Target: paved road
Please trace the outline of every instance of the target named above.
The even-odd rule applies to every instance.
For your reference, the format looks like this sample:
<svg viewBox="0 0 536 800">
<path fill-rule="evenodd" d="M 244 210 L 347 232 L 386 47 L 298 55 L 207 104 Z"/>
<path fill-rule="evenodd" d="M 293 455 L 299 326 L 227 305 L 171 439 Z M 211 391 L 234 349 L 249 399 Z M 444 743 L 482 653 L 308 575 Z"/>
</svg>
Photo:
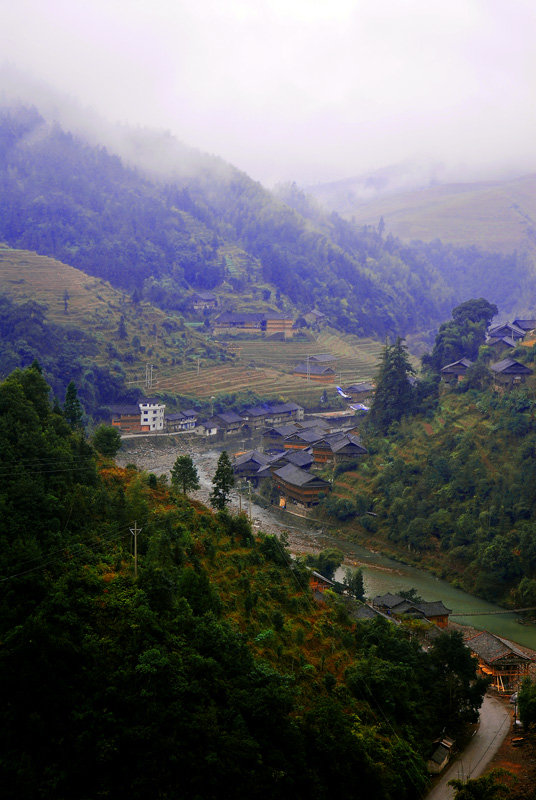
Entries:
<svg viewBox="0 0 536 800">
<path fill-rule="evenodd" d="M 454 788 L 447 786 L 449 780 L 458 778 L 463 779 L 479 777 L 484 771 L 487 765 L 499 748 L 510 729 L 511 719 L 511 709 L 507 708 L 496 698 L 490 695 L 486 695 L 480 712 L 480 723 L 477 731 L 467 748 L 457 756 L 441 777 L 440 781 L 427 796 L 427 800 L 452 800 Z"/>
</svg>

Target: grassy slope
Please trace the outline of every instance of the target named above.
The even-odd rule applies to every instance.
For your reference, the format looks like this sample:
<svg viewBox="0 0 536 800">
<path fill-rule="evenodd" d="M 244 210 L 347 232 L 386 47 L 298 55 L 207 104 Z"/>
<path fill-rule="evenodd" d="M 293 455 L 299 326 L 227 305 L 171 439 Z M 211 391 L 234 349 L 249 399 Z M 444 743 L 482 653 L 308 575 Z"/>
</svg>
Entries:
<svg viewBox="0 0 536 800">
<path fill-rule="evenodd" d="M 64 325 L 80 327 L 96 336 L 102 350 L 95 360 L 101 364 L 110 364 L 110 357 L 106 348 L 110 342 L 117 350 L 128 380 L 143 386 L 146 363 L 155 364 L 153 391 L 203 398 L 248 389 L 266 396 L 281 397 L 308 405 L 317 404 L 324 387 L 291 374 L 294 367 L 312 353 L 329 352 L 338 357 L 336 378 L 328 390 L 340 382 L 344 384 L 372 378 L 376 372 L 382 345 L 373 339 L 362 339 L 325 330 L 320 332 L 314 341 L 273 342 L 260 339 L 233 341 L 230 351 L 238 356 L 237 363 L 217 363 L 206 357 L 205 345 L 210 345 L 215 359 L 224 348 L 219 342 L 209 340 L 193 326 L 186 325 L 184 329 L 180 318 L 167 315 L 146 302 L 134 307 L 129 297 L 102 280 L 88 275 L 56 260 L 29 252 L 4 248 L 0 252 L 0 291 L 18 303 L 32 300 L 46 305 L 50 321 Z M 129 338 L 121 340 L 118 334 L 119 321 L 124 314 Z M 162 325 L 171 319 L 178 326 L 179 330 L 168 332 Z M 131 343 L 134 336 L 139 336 L 142 350 L 135 351 Z M 64 292 L 69 294 L 67 315 L 64 309 Z M 129 354 L 133 360 L 127 363 L 123 358 Z"/>
<path fill-rule="evenodd" d="M 340 210 L 347 217 L 354 217 L 359 224 L 377 225 L 380 217 L 384 217 L 386 234 L 391 233 L 405 240 L 421 239 L 427 242 L 436 238 L 462 246 L 477 245 L 483 248 L 508 253 L 525 246 L 535 248 L 533 232 L 536 227 L 536 175 L 532 175 L 507 182 L 487 182 L 471 184 L 449 184 L 411 192 L 402 193 L 366 203 L 346 201 L 346 206 Z"/>
</svg>

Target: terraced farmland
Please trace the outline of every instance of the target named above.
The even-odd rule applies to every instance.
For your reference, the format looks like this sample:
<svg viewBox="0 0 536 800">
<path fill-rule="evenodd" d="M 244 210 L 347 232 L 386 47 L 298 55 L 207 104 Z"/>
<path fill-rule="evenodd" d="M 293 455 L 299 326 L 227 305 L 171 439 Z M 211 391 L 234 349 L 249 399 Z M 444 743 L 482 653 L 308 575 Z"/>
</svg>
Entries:
<svg viewBox="0 0 536 800">
<path fill-rule="evenodd" d="M 344 384 L 371 379 L 376 373 L 382 345 L 375 340 L 361 340 L 323 331 L 315 342 L 248 340 L 237 340 L 234 344 L 234 352 L 239 354 L 239 363 L 235 365 L 213 366 L 186 369 L 182 368 L 166 368 L 157 376 L 155 388 L 160 391 L 185 395 L 204 397 L 250 389 L 264 396 L 282 397 L 308 406 L 317 405 L 325 386 L 328 390 L 340 382 Z M 337 357 L 336 382 L 325 385 L 292 375 L 293 368 L 310 354 L 328 352 Z"/>
</svg>

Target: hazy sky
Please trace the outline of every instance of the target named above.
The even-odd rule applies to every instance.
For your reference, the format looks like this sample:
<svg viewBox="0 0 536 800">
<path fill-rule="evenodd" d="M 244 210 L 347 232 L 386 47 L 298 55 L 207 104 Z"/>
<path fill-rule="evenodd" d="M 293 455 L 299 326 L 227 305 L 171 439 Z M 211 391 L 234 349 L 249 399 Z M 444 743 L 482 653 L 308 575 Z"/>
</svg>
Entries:
<svg viewBox="0 0 536 800">
<path fill-rule="evenodd" d="M 184 142 L 220 156 L 265 183 L 293 179 L 305 184 L 348 177 L 407 159 L 445 163 L 455 176 L 491 175 L 503 169 L 536 170 L 536 2 L 530 0 L 144 0 L 5 0 L 0 3 L 0 58 L 72 96 L 110 120 L 169 130 Z"/>
</svg>

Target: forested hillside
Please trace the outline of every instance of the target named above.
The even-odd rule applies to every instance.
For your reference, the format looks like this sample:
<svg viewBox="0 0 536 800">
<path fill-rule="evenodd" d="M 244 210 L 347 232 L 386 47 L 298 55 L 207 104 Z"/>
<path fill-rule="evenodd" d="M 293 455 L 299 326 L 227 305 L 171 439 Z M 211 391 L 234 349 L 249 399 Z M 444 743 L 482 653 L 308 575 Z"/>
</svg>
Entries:
<svg viewBox="0 0 536 800">
<path fill-rule="evenodd" d="M 48 400 L 49 388 L 36 365 L 14 373 L 0 385 L 0 501 L 3 523 L 0 544 L 0 676 L 3 688 L 0 710 L 2 797 L 42 797 L 56 800 L 165 797 L 212 798 L 286 798 L 370 797 L 395 800 L 420 797 L 426 785 L 425 761 L 444 726 L 453 731 L 474 718 L 485 686 L 474 681 L 474 663 L 460 635 L 442 634 L 426 652 L 409 630 L 384 621 L 355 622 L 342 600 L 328 594 L 324 604 L 314 602 L 304 566 L 293 562 L 277 538 L 252 532 L 246 517 L 212 512 L 170 489 L 162 479 L 100 460 L 83 436 Z M 137 530 L 138 574 L 133 570 L 132 531 Z"/>
<path fill-rule="evenodd" d="M 526 280 L 529 268 L 520 258 L 456 251 L 436 245 L 434 249 L 403 245 L 391 237 L 384 241 L 381 228 L 361 228 L 335 214 L 328 217 L 291 186 L 276 197 L 235 169 L 216 160 L 195 155 L 195 168 L 154 176 L 134 170 L 102 148 L 90 147 L 55 125 L 48 125 L 34 109 L 4 109 L 0 115 L 0 238 L 11 246 L 47 254 L 171 309 L 183 310 L 188 288 L 210 289 L 223 284 L 236 294 L 235 307 L 240 308 L 240 292 L 249 285 L 266 286 L 280 298 L 279 304 L 303 312 L 316 304 L 337 328 L 360 335 L 393 336 L 434 328 L 467 293 L 475 294 L 475 286 L 483 277 L 489 284 L 491 301 L 505 273 L 518 288 Z M 470 267 L 477 263 L 479 273 L 472 279 Z M 182 147 L 177 157 L 186 158 Z M 158 136 L 151 141 L 158 147 Z"/>
<path fill-rule="evenodd" d="M 483 342 L 483 323 L 462 318 L 464 311 L 479 309 L 482 315 L 493 314 L 485 300 L 467 302 L 455 310 L 455 320 L 441 326 L 433 352 L 423 360 L 427 366 L 426 376 L 412 387 L 408 383 L 409 366 L 400 342 L 386 349 L 365 439 L 369 453 L 367 459 L 338 477 L 334 497 L 328 503 L 327 510 L 353 522 L 347 524 L 349 536 L 353 529 L 399 552 L 405 558 L 433 570 L 473 594 L 518 607 L 536 607 L 536 401 L 534 397 L 534 375 L 528 377 L 526 385 L 500 392 L 494 387 L 489 368 L 491 351 Z M 439 387 L 439 369 L 450 360 L 461 358 L 475 359 L 465 379 L 453 388 Z M 520 345 L 508 354 L 534 371 L 536 347 Z"/>
</svg>

